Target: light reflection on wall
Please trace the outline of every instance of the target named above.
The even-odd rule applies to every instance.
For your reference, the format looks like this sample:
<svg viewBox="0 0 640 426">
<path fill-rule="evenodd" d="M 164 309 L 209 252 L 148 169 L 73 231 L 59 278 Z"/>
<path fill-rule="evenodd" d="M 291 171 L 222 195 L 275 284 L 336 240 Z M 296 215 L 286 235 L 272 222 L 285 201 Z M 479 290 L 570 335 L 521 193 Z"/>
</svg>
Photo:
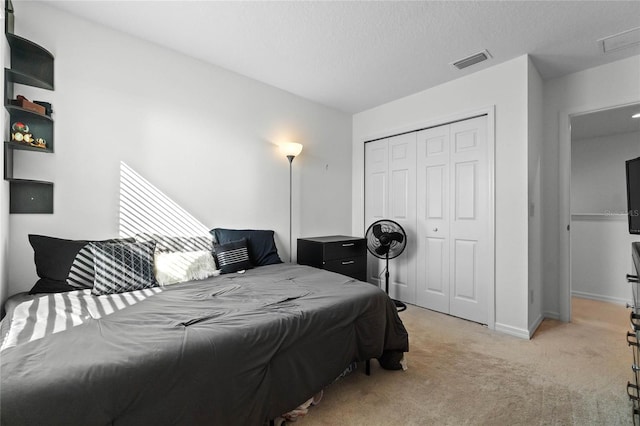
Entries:
<svg viewBox="0 0 640 426">
<path fill-rule="evenodd" d="M 196 236 L 209 235 L 209 229 L 199 221 L 125 163 L 120 162 L 120 196 L 119 219 L 119 233 L 121 238 L 132 237 L 137 234 L 144 233 L 177 236 Z"/>
</svg>

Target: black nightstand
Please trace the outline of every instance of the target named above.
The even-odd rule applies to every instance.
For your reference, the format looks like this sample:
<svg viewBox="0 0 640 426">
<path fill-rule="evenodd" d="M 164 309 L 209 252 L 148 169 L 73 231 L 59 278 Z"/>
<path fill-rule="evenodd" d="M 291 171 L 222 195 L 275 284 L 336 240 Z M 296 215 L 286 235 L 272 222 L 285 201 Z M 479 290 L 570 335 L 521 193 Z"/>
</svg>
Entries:
<svg viewBox="0 0 640 426">
<path fill-rule="evenodd" d="M 337 235 L 338 236 L 327 236 L 307 238 L 299 238 L 297 241 L 297 260 L 298 264 L 311 266 L 339 273 L 362 281 L 366 281 L 366 240 L 362 238 Z"/>
</svg>

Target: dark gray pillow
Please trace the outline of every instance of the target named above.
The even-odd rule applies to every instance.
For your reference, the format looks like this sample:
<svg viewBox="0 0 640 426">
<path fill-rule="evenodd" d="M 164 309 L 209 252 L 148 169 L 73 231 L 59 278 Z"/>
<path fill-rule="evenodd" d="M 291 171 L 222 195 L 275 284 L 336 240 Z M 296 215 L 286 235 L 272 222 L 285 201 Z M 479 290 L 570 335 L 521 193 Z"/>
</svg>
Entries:
<svg viewBox="0 0 640 426">
<path fill-rule="evenodd" d="M 232 229 L 216 228 L 210 231 L 214 236 L 217 244 L 224 244 L 232 241 L 236 241 L 242 238 L 246 238 L 249 254 L 249 259 L 254 266 L 261 266 L 282 263 L 277 251 L 274 239 L 274 231 L 270 230 L 242 230 Z"/>
<path fill-rule="evenodd" d="M 249 259 L 247 244 L 246 239 L 242 238 L 242 239 L 221 244 L 214 244 L 214 252 L 217 265 L 220 270 L 223 274 L 235 272 L 252 268 L 253 267 Z"/>
<path fill-rule="evenodd" d="M 94 279 L 93 256 L 88 246 L 89 240 L 70 240 L 40 235 L 31 234 L 27 236 L 34 251 L 34 260 L 39 280 L 30 291 L 29 294 L 62 292 L 92 288 Z M 133 239 L 114 239 L 101 242 L 113 242 L 134 241 Z"/>
<path fill-rule="evenodd" d="M 135 243 L 91 243 L 90 245 L 94 260 L 95 282 L 91 293 L 96 296 L 139 290 L 158 286 L 154 273 L 153 263 L 154 259 L 155 241 Z"/>
</svg>

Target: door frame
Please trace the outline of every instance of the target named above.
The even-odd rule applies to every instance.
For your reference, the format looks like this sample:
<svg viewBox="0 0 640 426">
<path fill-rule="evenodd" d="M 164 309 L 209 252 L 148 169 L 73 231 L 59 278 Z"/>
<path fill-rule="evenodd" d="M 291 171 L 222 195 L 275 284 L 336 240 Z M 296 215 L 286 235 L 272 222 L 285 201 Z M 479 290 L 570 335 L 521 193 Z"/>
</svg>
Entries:
<svg viewBox="0 0 640 426">
<path fill-rule="evenodd" d="M 495 241 L 495 107 L 495 103 L 486 106 L 416 122 L 371 134 L 361 139 L 363 166 L 363 172 L 366 166 L 365 147 L 366 142 L 401 134 L 449 124 L 485 115 L 487 116 L 487 156 L 489 195 L 488 230 L 490 238 L 488 242 L 491 258 L 489 275 L 490 279 L 487 291 L 489 292 L 487 299 L 488 309 L 487 325 L 489 329 L 495 330 L 495 309 L 496 289 L 495 276 L 496 264 Z M 366 224 L 364 197 L 362 201 L 363 213 L 363 223 Z M 364 178 L 363 179 L 363 195 L 366 194 Z M 363 235 L 366 229 L 362 229 Z"/>
<path fill-rule="evenodd" d="M 559 204 L 558 208 L 559 232 L 559 277 L 558 288 L 560 321 L 570 322 L 572 317 L 571 300 L 572 287 L 571 283 L 572 279 L 571 270 L 572 261 L 571 250 L 571 236 L 570 232 L 571 216 L 571 118 L 586 114 L 608 110 L 616 108 L 640 104 L 640 99 L 633 101 L 614 104 L 597 102 L 589 105 L 564 109 L 559 114 L 559 149 L 558 156 L 559 162 L 558 166 L 559 170 Z"/>
</svg>

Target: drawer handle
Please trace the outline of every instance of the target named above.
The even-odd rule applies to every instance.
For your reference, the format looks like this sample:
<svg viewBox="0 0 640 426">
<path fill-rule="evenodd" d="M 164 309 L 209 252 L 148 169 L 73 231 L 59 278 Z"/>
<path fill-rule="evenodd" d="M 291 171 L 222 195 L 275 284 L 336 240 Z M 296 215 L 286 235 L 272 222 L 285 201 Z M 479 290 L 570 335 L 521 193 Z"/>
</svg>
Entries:
<svg viewBox="0 0 640 426">
<path fill-rule="evenodd" d="M 634 311 L 630 312 L 630 321 L 632 329 L 637 332 L 638 331 L 640 331 L 640 324 L 639 324 L 634 320 L 640 319 L 640 314 L 636 314 Z"/>
<path fill-rule="evenodd" d="M 630 399 L 638 401 L 640 399 L 637 395 L 639 389 L 637 385 L 635 385 L 630 382 L 628 382 L 627 387 L 627 392 Z M 636 395 L 633 395 L 630 391 L 630 389 L 635 389 L 636 391 Z"/>
<path fill-rule="evenodd" d="M 342 261 L 341 264 L 344 265 L 354 264 L 356 262 L 353 260 L 349 260 L 351 261 Z"/>
<path fill-rule="evenodd" d="M 350 247 L 355 245 L 355 243 L 344 243 L 343 242 L 342 247 Z"/>
<path fill-rule="evenodd" d="M 638 373 L 636 372 L 640 371 L 640 366 L 639 366 L 636 364 L 632 364 L 631 367 L 632 371 Z"/>
<path fill-rule="evenodd" d="M 638 343 L 637 338 L 635 334 L 630 332 L 627 332 L 627 338 L 628 346 L 634 346 L 638 347 L 639 344 Z"/>
<path fill-rule="evenodd" d="M 629 283 L 640 283 L 640 280 L 638 276 L 636 275 L 626 274 L 626 278 Z"/>
</svg>

